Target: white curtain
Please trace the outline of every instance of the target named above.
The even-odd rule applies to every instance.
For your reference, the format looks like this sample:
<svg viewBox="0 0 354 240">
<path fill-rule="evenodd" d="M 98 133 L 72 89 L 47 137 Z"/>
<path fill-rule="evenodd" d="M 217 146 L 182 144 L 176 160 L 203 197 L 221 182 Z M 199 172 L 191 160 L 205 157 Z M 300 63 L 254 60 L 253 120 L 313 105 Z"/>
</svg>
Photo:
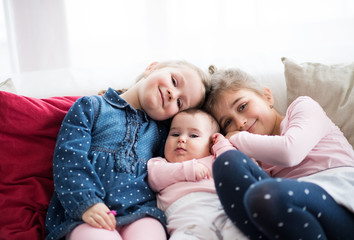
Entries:
<svg viewBox="0 0 354 240">
<path fill-rule="evenodd" d="M 17 72 L 38 70 L 67 67 L 69 66 L 67 28 L 64 5 L 64 1 L 30 0 L 3 0 L 5 13 L 6 24 L 9 42 L 9 49 L 13 70 Z"/>
<path fill-rule="evenodd" d="M 17 72 L 64 68 L 126 68 L 131 64 L 140 64 L 144 66 L 152 61 L 170 59 L 184 59 L 203 66 L 211 64 L 224 65 L 236 65 L 244 63 L 260 62 L 271 66 L 275 63 L 281 64 L 279 59 L 283 56 L 294 58 L 300 61 L 324 61 L 331 62 L 354 61 L 354 1 L 349 0 L 213 0 L 2 0 L 3 18 L 0 22 L 0 34 L 5 36 L 0 36 L 0 64 L 6 67 L 0 69 L 1 73 L 8 71 Z M 5 62 L 9 65 L 7 71 Z"/>
</svg>

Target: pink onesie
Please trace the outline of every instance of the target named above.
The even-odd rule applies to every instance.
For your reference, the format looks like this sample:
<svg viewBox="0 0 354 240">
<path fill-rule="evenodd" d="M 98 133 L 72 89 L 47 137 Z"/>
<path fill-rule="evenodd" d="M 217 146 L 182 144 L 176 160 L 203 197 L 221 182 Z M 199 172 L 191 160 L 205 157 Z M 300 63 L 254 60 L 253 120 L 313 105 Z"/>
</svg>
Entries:
<svg viewBox="0 0 354 240">
<path fill-rule="evenodd" d="M 215 157 L 228 150 L 236 150 L 226 138 L 214 144 L 213 149 L 215 156 L 211 155 L 200 159 L 194 159 L 176 163 L 169 163 L 166 159 L 159 157 L 148 160 L 148 182 L 151 188 L 157 192 L 157 199 L 158 207 L 165 212 L 167 219 L 167 230 L 170 235 L 170 240 L 193 239 L 205 239 L 216 240 L 220 239 L 237 240 L 247 240 L 243 233 L 237 228 L 227 216 L 216 193 L 214 182 L 213 178 L 196 181 L 194 166 L 196 162 L 198 162 L 205 165 L 212 174 L 212 167 Z"/>
<path fill-rule="evenodd" d="M 212 164 L 217 156 L 228 150 L 235 149 L 226 138 L 225 140 L 220 141 L 213 146 L 213 150 L 216 156 L 211 155 L 200 159 L 194 159 L 178 163 L 170 163 L 165 159 L 161 157 L 153 158 L 148 161 L 148 182 L 150 186 L 157 193 L 157 198 L 158 206 L 161 210 L 166 211 L 170 204 L 183 196 L 193 192 L 203 192 L 216 193 L 214 182 L 213 178 L 196 181 L 194 169 L 194 164 L 197 162 L 204 164 L 212 174 Z"/>
</svg>

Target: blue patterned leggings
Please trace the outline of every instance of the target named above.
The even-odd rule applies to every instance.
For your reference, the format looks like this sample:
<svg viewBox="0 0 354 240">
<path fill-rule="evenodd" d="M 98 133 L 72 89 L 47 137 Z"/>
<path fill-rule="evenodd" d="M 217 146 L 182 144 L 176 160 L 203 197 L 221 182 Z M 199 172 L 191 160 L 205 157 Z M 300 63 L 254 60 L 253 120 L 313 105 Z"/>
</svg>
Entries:
<svg viewBox="0 0 354 240">
<path fill-rule="evenodd" d="M 272 178 L 268 175 L 243 153 L 235 150 L 231 150 L 224 153 L 217 158 L 213 166 L 213 172 L 217 193 L 226 212 L 229 217 L 241 231 L 242 231 L 251 239 L 317 240 L 354 239 L 354 214 L 345 208 L 337 204 L 327 192 L 317 185 L 312 183 L 299 181 L 294 179 L 276 178 Z"/>
</svg>

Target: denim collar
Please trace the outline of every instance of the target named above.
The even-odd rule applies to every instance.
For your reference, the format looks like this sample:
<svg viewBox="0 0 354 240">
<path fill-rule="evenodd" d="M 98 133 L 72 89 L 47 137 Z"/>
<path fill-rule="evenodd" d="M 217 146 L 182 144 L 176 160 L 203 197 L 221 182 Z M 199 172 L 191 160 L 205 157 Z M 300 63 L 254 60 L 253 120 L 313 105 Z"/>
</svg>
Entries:
<svg viewBox="0 0 354 240">
<path fill-rule="evenodd" d="M 148 121 L 149 119 L 149 118 L 145 112 L 139 109 L 136 109 L 134 108 L 127 102 L 122 98 L 120 97 L 120 93 L 117 91 L 109 87 L 103 96 L 103 97 L 108 103 L 115 107 L 123 109 L 124 108 L 128 108 L 140 115 L 144 121 Z"/>
</svg>

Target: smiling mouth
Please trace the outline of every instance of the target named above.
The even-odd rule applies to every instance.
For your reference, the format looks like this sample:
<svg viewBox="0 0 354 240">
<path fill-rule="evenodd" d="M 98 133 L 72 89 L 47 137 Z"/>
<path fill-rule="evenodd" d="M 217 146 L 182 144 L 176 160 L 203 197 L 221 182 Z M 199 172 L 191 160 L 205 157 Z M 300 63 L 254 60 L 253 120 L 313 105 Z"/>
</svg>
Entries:
<svg viewBox="0 0 354 240">
<path fill-rule="evenodd" d="M 158 89 L 159 91 L 162 103 L 162 107 L 164 107 L 164 98 L 162 93 L 160 89 Z"/>
<path fill-rule="evenodd" d="M 253 129 L 257 121 L 256 119 L 253 124 L 247 129 L 247 132 L 251 132 Z"/>
</svg>

